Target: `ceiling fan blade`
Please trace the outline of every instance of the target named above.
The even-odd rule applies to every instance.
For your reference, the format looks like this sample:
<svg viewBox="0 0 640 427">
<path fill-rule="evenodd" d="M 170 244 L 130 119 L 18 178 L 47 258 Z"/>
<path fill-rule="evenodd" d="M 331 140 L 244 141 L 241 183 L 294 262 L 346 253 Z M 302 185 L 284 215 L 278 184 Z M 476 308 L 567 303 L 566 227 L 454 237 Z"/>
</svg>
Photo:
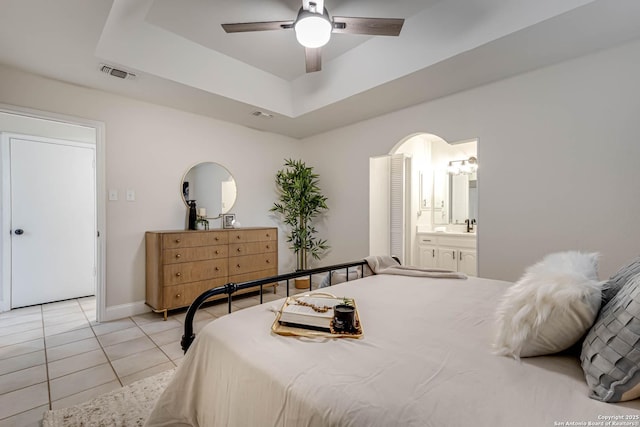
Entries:
<svg viewBox="0 0 640 427">
<path fill-rule="evenodd" d="M 333 19 L 334 26 L 333 33 L 339 33 L 373 35 L 390 36 L 399 36 L 405 19 L 387 18 L 372 18 L 350 17 L 342 17 L 334 16 Z"/>
<path fill-rule="evenodd" d="M 321 69 L 321 48 L 305 48 L 305 54 L 306 72 L 310 73 L 322 70 Z"/>
<path fill-rule="evenodd" d="M 260 22 L 238 23 L 222 24 L 223 29 L 228 33 L 244 32 L 263 31 L 275 30 L 288 29 L 293 28 L 294 21 L 288 20 L 290 21 L 278 21 Z"/>
</svg>

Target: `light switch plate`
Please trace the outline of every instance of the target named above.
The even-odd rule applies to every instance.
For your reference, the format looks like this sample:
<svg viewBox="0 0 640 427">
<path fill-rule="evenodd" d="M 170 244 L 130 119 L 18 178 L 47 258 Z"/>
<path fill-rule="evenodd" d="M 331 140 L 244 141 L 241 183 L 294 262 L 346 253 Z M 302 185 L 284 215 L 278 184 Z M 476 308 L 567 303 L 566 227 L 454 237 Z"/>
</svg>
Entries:
<svg viewBox="0 0 640 427">
<path fill-rule="evenodd" d="M 126 192 L 126 200 L 129 201 L 135 201 L 135 190 L 131 189 L 127 189 Z"/>
<path fill-rule="evenodd" d="M 112 201 L 117 201 L 118 199 L 118 190 L 117 190 L 111 189 L 113 190 L 109 190 L 109 200 Z"/>
</svg>

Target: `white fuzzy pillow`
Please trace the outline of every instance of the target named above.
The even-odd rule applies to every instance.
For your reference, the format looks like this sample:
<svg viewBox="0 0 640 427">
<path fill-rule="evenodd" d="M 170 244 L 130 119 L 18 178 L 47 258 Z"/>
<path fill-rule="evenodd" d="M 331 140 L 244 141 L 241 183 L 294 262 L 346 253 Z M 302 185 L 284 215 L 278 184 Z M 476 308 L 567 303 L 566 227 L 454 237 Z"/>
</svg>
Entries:
<svg viewBox="0 0 640 427">
<path fill-rule="evenodd" d="M 497 309 L 497 323 L 498 331 L 495 343 L 496 354 L 518 358 L 551 354 L 567 349 L 577 342 L 589 329 L 594 322 L 601 304 L 601 289 L 604 282 L 599 282 L 597 276 L 598 254 L 570 251 L 547 255 L 542 261 L 528 268 L 522 278 L 507 290 Z"/>
</svg>

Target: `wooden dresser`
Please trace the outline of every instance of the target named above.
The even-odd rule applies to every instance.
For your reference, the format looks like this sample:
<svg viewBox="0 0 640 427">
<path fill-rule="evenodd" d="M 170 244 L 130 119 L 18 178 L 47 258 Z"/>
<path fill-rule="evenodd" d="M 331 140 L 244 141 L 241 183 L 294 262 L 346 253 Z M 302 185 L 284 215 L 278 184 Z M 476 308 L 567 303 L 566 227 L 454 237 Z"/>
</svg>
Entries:
<svg viewBox="0 0 640 427">
<path fill-rule="evenodd" d="M 167 310 L 189 306 L 196 297 L 206 290 L 232 282 L 237 283 L 277 275 L 278 271 L 277 247 L 278 247 L 277 228 L 243 228 L 194 231 L 146 231 L 146 303 L 157 312 L 163 312 L 166 318 Z M 237 292 L 244 293 L 260 289 L 257 287 Z M 225 298 L 227 295 L 219 295 L 211 299 Z M 277 286 L 277 283 L 264 286 Z"/>
</svg>

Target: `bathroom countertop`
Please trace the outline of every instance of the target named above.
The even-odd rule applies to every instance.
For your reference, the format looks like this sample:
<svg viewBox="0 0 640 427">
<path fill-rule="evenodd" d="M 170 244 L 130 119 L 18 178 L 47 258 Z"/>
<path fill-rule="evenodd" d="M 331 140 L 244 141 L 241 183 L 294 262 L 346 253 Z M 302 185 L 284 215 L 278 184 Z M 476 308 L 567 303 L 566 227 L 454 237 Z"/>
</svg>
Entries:
<svg viewBox="0 0 640 427">
<path fill-rule="evenodd" d="M 418 231 L 417 234 L 439 235 L 446 236 L 476 236 L 476 232 L 466 232 L 444 231 Z"/>
</svg>

